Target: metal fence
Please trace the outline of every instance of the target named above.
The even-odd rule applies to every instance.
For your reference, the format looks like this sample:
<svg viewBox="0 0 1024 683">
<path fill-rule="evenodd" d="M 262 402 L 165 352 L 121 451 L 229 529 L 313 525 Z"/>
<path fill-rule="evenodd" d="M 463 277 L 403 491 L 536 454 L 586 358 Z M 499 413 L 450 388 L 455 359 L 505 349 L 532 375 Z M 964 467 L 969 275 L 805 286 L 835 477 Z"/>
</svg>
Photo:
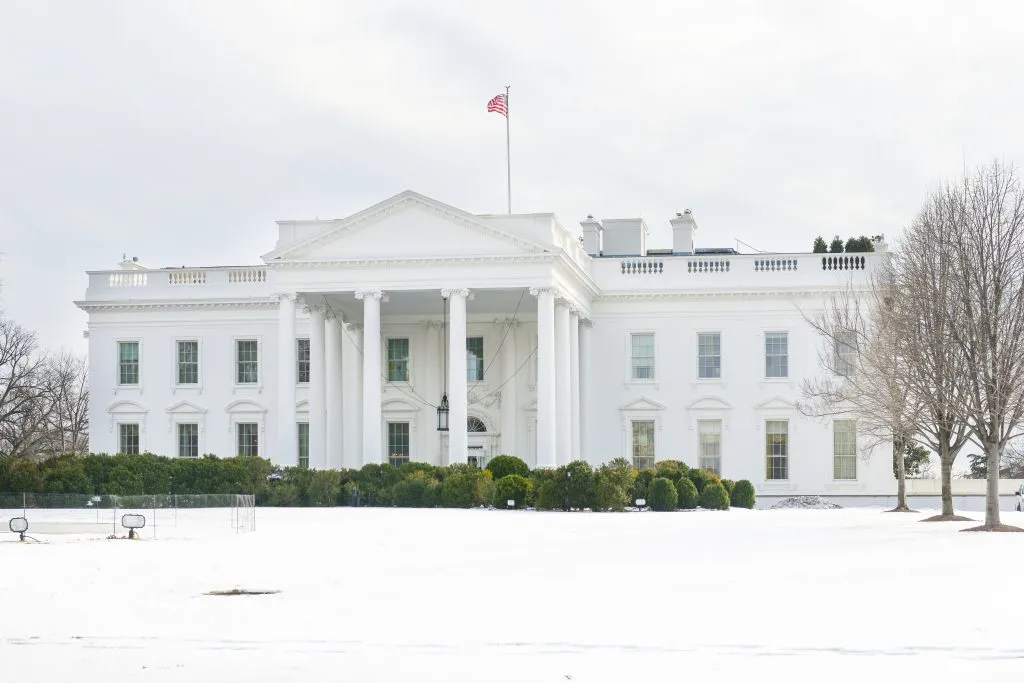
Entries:
<svg viewBox="0 0 1024 683">
<path fill-rule="evenodd" d="M 219 509 L 230 510 L 230 527 L 237 532 L 256 530 L 255 496 L 251 494 L 167 494 L 123 496 L 51 493 L 0 493 L 0 511 L 20 511 L 20 515 L 29 519 L 46 519 L 53 533 L 77 533 L 76 529 L 84 529 L 90 526 L 100 529 L 104 525 L 113 523 L 115 531 L 118 512 L 151 511 L 155 535 L 157 520 L 164 526 L 177 526 L 179 510 Z"/>
</svg>

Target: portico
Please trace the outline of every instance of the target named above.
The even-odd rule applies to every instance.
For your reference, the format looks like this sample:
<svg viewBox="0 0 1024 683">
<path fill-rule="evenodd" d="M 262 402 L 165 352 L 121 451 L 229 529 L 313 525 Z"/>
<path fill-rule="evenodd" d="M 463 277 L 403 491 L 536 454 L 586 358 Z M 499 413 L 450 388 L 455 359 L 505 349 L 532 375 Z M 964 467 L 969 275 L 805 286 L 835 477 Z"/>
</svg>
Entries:
<svg viewBox="0 0 1024 683">
<path fill-rule="evenodd" d="M 549 468 L 581 456 L 585 416 L 580 408 L 580 326 L 589 323 L 590 303 L 597 289 L 589 276 L 589 259 L 576 239 L 549 214 L 525 216 L 475 216 L 409 191 L 340 221 L 281 221 L 278 248 L 264 256 L 277 288 L 278 314 L 277 334 L 280 420 L 277 446 L 282 462 L 299 462 L 299 450 L 307 450 L 310 468 L 352 467 L 408 459 L 443 464 L 468 462 L 472 428 L 488 427 L 487 438 L 472 436 L 474 457 L 486 459 L 503 451 Z M 286 380 L 295 373 L 297 340 L 308 337 L 308 386 Z M 304 399 L 308 402 L 308 427 L 282 423 L 293 414 L 282 410 Z M 438 431 L 437 408 L 447 395 L 449 430 Z"/>
<path fill-rule="evenodd" d="M 439 285 L 421 289 L 364 289 L 324 292 L 289 292 L 278 294 L 278 359 L 279 415 L 292 415 L 283 408 L 305 400 L 308 410 L 291 424 L 278 424 L 278 459 L 298 463 L 301 451 L 307 453 L 311 468 L 341 468 L 410 460 L 441 464 L 468 463 L 471 457 L 479 464 L 500 453 L 513 453 L 540 466 L 555 467 L 579 456 L 584 418 L 578 406 L 579 386 L 579 327 L 588 323 L 581 306 L 555 287 L 464 288 Z M 438 431 L 437 410 L 442 395 L 447 395 L 449 430 Z M 308 382 L 298 375 L 299 362 L 308 362 Z M 308 360 L 299 358 L 298 348 L 308 349 Z M 536 418 L 526 409 L 536 401 Z"/>
</svg>

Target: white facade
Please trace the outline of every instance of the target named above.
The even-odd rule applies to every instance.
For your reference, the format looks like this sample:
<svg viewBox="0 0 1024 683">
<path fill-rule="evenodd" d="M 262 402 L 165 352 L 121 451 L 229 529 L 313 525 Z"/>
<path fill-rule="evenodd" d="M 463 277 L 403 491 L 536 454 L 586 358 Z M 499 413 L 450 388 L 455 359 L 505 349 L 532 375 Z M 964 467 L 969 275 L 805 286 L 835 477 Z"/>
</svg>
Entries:
<svg viewBox="0 0 1024 683">
<path fill-rule="evenodd" d="M 147 269 L 129 260 L 113 271 L 90 271 L 87 296 L 77 304 L 89 314 L 92 452 L 145 451 L 172 456 L 259 454 L 280 464 L 330 468 L 409 460 L 443 464 L 473 460 L 479 464 L 499 453 L 515 454 L 532 466 L 553 467 L 580 458 L 596 465 L 621 456 L 643 466 L 666 458 L 719 469 L 723 477 L 750 479 L 765 496 L 802 493 L 884 495 L 894 490 L 890 455 L 856 456 L 855 424 L 807 419 L 796 410 L 802 378 L 818 372 L 819 339 L 803 318 L 839 287 L 866 283 L 877 254 L 854 255 L 693 253 L 697 227 L 690 212 L 672 218 L 673 250 L 651 250 L 643 219 L 583 220 L 581 237 L 564 228 L 552 214 L 474 216 L 412 192 L 405 192 L 343 220 L 280 222 L 277 244 L 259 266 Z M 447 388 L 451 431 L 438 432 L 436 407 Z"/>
</svg>

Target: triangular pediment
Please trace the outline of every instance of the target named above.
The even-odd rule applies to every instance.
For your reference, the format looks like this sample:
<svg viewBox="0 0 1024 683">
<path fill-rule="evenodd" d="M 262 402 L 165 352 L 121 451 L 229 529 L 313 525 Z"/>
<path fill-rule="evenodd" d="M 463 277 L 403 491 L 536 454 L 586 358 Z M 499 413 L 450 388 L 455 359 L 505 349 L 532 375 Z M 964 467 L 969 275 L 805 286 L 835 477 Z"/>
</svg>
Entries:
<svg viewBox="0 0 1024 683">
<path fill-rule="evenodd" d="M 411 191 L 407 191 L 345 219 L 322 222 L 304 236 L 276 249 L 263 257 L 266 262 L 283 260 L 310 261 L 327 260 L 494 256 L 518 255 L 554 251 L 552 247 L 494 226 L 481 218 Z"/>
<path fill-rule="evenodd" d="M 646 397 L 641 397 L 636 400 L 620 407 L 619 411 L 658 411 L 666 409 L 664 405 Z"/>
<path fill-rule="evenodd" d="M 170 414 L 204 414 L 207 410 L 187 401 L 182 400 L 166 409 L 166 412 Z"/>
<path fill-rule="evenodd" d="M 777 396 L 754 406 L 756 410 L 794 410 L 797 408 L 796 404 L 788 401 L 778 396 Z"/>
<path fill-rule="evenodd" d="M 701 398 L 691 403 L 687 408 L 689 410 L 730 410 L 734 407 L 722 398 L 711 396 Z"/>
</svg>

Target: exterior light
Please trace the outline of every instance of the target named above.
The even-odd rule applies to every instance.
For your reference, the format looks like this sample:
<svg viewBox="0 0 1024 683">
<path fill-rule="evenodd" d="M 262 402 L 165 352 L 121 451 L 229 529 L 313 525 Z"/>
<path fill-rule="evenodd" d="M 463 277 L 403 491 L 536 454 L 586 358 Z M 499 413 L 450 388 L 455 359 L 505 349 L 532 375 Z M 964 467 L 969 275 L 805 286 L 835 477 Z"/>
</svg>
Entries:
<svg viewBox="0 0 1024 683">
<path fill-rule="evenodd" d="M 437 431 L 449 431 L 449 406 L 447 394 L 443 394 L 440 405 L 437 408 Z"/>
<path fill-rule="evenodd" d="M 10 519 L 9 526 L 10 531 L 19 535 L 19 541 L 25 541 L 25 533 L 28 528 L 28 523 L 26 517 L 15 517 Z"/>
<path fill-rule="evenodd" d="M 136 530 L 145 527 L 145 517 L 140 514 L 129 513 L 122 516 L 122 526 L 129 529 L 129 539 L 134 539 L 136 536 Z"/>
</svg>

